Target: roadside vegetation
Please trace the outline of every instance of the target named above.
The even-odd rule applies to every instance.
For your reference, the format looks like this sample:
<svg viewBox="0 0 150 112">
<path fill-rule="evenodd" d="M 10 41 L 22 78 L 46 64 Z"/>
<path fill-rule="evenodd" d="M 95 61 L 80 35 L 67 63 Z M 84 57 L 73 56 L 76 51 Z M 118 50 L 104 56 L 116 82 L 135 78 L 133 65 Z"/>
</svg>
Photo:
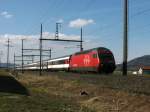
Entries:
<svg viewBox="0 0 150 112">
<path fill-rule="evenodd" d="M 4 84 L 3 82 L 3 86 L 4 86 L 8 85 L 9 87 L 7 90 L 6 88 L 4 89 L 1 85 L 0 88 L 0 112 L 94 112 L 94 111 L 85 107 L 80 106 L 77 102 L 67 97 L 63 96 L 56 95 L 51 92 L 53 91 L 48 91 L 49 85 L 47 81 L 49 81 L 49 79 L 46 81 L 45 77 L 34 76 L 30 75 L 26 76 L 20 76 L 15 79 L 12 75 L 5 71 L 0 71 L 0 82 L 4 78 L 4 81 L 8 84 Z M 12 89 L 16 88 L 16 83 L 18 83 L 18 81 L 21 85 L 18 86 L 23 86 L 27 88 L 28 94 L 23 90 L 19 88 L 17 88 L 18 90 L 22 91 L 18 93 Z M 45 80 L 47 84 L 47 86 L 43 81 Z M 3 77 L 7 77 L 7 79 L 6 79 Z M 14 84 L 15 86 L 15 87 L 13 86 Z"/>
<path fill-rule="evenodd" d="M 38 72 L 26 72 L 23 74 L 19 74 L 15 77 L 20 84 L 26 87 L 28 91 L 29 95 L 24 95 L 0 93 L 0 112 L 39 112 L 149 112 L 150 108 L 150 78 L 149 76 L 141 76 L 139 77 L 135 76 L 131 76 L 123 77 L 118 74 L 114 74 L 110 76 L 102 75 L 70 73 L 60 72 L 46 72 L 40 77 Z"/>
</svg>

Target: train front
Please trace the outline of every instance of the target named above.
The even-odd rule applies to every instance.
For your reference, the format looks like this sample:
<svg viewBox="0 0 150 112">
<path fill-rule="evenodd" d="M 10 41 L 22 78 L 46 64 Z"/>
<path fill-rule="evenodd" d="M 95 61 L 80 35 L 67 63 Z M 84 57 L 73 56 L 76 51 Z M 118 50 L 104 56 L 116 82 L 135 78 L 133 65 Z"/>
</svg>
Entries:
<svg viewBox="0 0 150 112">
<path fill-rule="evenodd" d="M 109 49 L 105 48 L 98 48 L 99 63 L 99 72 L 110 73 L 111 73 L 115 70 L 116 66 L 115 61 L 113 54 Z"/>
</svg>

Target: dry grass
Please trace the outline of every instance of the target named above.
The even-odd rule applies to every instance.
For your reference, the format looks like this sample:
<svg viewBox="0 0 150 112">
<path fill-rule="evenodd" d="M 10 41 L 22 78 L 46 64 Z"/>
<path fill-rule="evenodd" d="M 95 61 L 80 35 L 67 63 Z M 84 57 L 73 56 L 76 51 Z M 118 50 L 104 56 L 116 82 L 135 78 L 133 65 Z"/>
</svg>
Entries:
<svg viewBox="0 0 150 112">
<path fill-rule="evenodd" d="M 39 76 L 25 74 L 23 75 L 19 74 L 16 79 L 20 82 L 20 84 L 25 86 L 28 90 L 30 94 L 29 96 L 17 94 L 15 94 L 11 92 L 1 92 L 0 90 L 0 112 L 94 112 L 94 111 L 85 107 L 81 107 L 76 101 L 72 100 L 72 97 L 67 97 L 71 95 L 70 92 L 64 91 L 65 89 L 61 87 L 65 86 L 68 88 L 63 80 L 59 79 L 57 76 L 51 77 L 47 76 L 43 76 L 39 77 Z M 7 73 L 3 74 L 2 72 L 2 76 L 9 76 L 10 78 L 6 80 L 5 79 L 6 83 L 15 78 L 13 78 Z M 12 84 L 11 86 L 13 87 L 16 86 Z"/>
<path fill-rule="evenodd" d="M 48 94 L 49 95 L 53 95 L 57 97 L 63 97 L 71 100 L 75 102 L 81 106 L 81 110 L 85 107 L 90 108 L 88 109 L 94 110 L 98 112 L 149 112 L 150 108 L 150 96 L 149 96 L 142 94 L 137 94 L 133 92 L 124 91 L 124 89 L 114 89 L 107 85 L 107 83 L 104 81 L 104 77 L 102 75 L 102 82 L 100 83 L 90 83 L 89 81 L 85 80 L 78 80 L 84 78 L 77 75 L 77 77 L 71 76 L 70 75 L 67 79 L 65 75 L 60 76 L 60 72 L 59 75 L 43 75 L 45 76 L 32 75 L 27 73 L 19 77 L 19 81 L 34 91 L 39 92 L 44 92 Z M 85 96 L 81 96 L 80 93 L 81 91 L 85 91 L 89 94 Z M 109 76 L 106 77 L 109 77 L 107 81 L 109 82 L 110 78 Z M 102 86 L 99 84 L 106 84 L 106 85 Z M 86 77 L 90 77 L 92 76 L 88 76 Z M 120 78 L 119 81 L 121 81 Z"/>
<path fill-rule="evenodd" d="M 136 96 L 125 93 L 118 92 L 120 93 L 116 93 L 112 95 L 112 93 L 100 95 L 89 99 L 90 100 L 83 101 L 82 104 L 89 108 L 93 109 L 93 108 L 98 112 L 149 112 L 150 108 L 150 104 L 149 97 L 145 96 Z M 109 92 L 111 92 L 110 90 Z"/>
</svg>

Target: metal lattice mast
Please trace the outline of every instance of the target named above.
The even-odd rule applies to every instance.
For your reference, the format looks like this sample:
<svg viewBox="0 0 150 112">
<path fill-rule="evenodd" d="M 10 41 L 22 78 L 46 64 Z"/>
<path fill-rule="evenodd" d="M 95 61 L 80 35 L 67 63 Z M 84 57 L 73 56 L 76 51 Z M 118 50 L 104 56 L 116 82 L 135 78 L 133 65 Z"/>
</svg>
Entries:
<svg viewBox="0 0 150 112">
<path fill-rule="evenodd" d="M 7 69 L 9 69 L 9 54 L 10 44 L 10 40 L 8 38 L 7 45 Z"/>
<path fill-rule="evenodd" d="M 59 28 L 61 25 L 61 23 L 56 23 L 56 30 L 55 35 L 55 39 L 59 39 Z"/>
<path fill-rule="evenodd" d="M 23 43 L 24 43 L 24 39 L 22 39 L 22 74 L 23 74 L 23 70 L 24 60 L 24 53 L 23 55 L 24 52 L 23 51 L 24 47 L 23 49 L 24 44 Z"/>
<path fill-rule="evenodd" d="M 40 74 L 39 74 L 41 77 L 42 73 L 42 25 L 41 23 L 41 27 L 40 38 Z"/>
<path fill-rule="evenodd" d="M 83 31 L 81 26 L 81 38 L 80 47 L 80 51 L 83 51 L 83 38 L 82 31 Z"/>
</svg>

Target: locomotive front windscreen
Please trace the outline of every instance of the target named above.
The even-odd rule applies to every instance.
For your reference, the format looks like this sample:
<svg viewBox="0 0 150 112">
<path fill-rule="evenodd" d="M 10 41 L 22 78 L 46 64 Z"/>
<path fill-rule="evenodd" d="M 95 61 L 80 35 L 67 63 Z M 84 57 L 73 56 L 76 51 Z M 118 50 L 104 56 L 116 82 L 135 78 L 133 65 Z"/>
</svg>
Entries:
<svg viewBox="0 0 150 112">
<path fill-rule="evenodd" d="M 100 64 L 101 70 L 100 68 L 101 73 L 102 71 L 106 73 L 112 73 L 115 69 L 116 68 L 115 63 L 114 57 L 111 51 L 107 49 L 99 49 L 98 52 L 99 58 L 101 62 Z"/>
<path fill-rule="evenodd" d="M 114 57 L 111 51 L 103 49 L 104 50 L 99 50 L 98 52 L 100 60 L 101 58 L 102 63 L 110 62 L 114 62 Z"/>
</svg>

